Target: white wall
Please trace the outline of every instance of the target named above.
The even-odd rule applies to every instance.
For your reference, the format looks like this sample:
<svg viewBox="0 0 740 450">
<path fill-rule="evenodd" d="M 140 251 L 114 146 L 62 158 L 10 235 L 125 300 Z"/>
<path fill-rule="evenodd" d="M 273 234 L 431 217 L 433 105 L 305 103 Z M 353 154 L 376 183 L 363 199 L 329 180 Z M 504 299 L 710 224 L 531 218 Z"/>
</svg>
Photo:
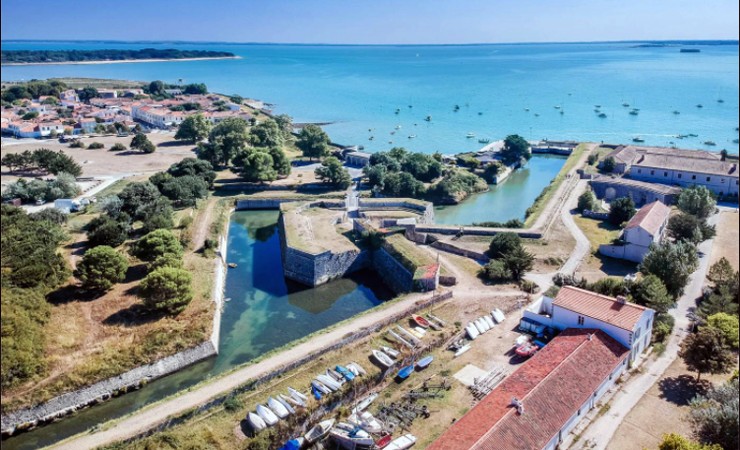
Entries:
<svg viewBox="0 0 740 450">
<path fill-rule="evenodd" d="M 716 193 L 725 195 L 738 193 L 738 176 L 732 177 L 728 175 L 710 175 L 697 172 L 672 170 L 639 166 L 632 166 L 629 174 L 631 178 L 644 181 L 673 185 L 685 186 L 698 185 L 702 185 Z"/>
</svg>

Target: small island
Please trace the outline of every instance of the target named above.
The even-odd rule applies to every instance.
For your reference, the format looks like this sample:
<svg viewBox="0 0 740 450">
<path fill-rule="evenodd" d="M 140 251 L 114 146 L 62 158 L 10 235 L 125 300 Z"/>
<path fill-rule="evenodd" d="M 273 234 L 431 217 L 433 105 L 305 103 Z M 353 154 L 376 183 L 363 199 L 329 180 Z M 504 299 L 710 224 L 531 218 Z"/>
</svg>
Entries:
<svg viewBox="0 0 740 450">
<path fill-rule="evenodd" d="M 145 49 L 113 49 L 91 50 L 2 50 L 0 57 L 0 64 L 5 65 L 48 64 L 83 64 L 129 62 L 143 62 L 183 60 L 220 59 L 238 58 L 234 53 L 222 51 L 189 50 L 144 48 Z"/>
</svg>

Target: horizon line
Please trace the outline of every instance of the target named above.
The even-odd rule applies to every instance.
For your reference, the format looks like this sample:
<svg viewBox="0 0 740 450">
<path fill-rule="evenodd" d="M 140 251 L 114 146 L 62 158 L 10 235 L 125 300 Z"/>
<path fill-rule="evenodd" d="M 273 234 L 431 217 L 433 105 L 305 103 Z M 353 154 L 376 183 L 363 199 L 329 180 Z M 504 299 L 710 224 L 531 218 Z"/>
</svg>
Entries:
<svg viewBox="0 0 740 450">
<path fill-rule="evenodd" d="M 482 42 L 460 43 L 331 43 L 317 42 L 313 43 L 303 42 L 276 42 L 240 41 L 174 40 L 131 40 L 109 39 L 37 39 L 0 39 L 0 43 L 21 42 L 61 42 L 84 43 L 123 43 L 144 44 L 148 43 L 157 44 L 169 43 L 178 44 L 213 44 L 236 45 L 269 45 L 308 46 L 430 46 L 474 46 L 497 45 L 521 45 L 544 44 L 606 44 L 635 43 L 688 44 L 702 44 L 712 43 L 724 45 L 740 44 L 740 40 L 736 39 L 636 39 L 581 41 L 532 41 L 510 42 Z"/>
</svg>

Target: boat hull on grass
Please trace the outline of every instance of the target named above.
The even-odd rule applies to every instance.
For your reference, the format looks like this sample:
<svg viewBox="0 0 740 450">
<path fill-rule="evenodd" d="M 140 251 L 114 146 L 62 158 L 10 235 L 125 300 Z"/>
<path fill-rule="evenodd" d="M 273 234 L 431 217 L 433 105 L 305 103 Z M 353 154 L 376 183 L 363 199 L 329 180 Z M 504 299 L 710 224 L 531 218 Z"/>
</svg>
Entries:
<svg viewBox="0 0 740 450">
<path fill-rule="evenodd" d="M 403 380 L 407 379 L 414 371 L 415 365 L 410 365 L 403 368 L 398 372 L 397 377 L 398 379 Z"/>
<path fill-rule="evenodd" d="M 304 436 L 305 439 L 308 444 L 312 444 L 316 442 L 324 437 L 329 433 L 335 422 L 335 419 L 330 419 L 321 422 L 309 430 Z"/>
<path fill-rule="evenodd" d="M 266 422 L 257 414 L 253 412 L 249 412 L 247 416 L 247 420 L 253 430 L 257 432 L 264 430 L 267 426 Z"/>
<path fill-rule="evenodd" d="M 415 444 L 416 440 L 415 436 L 409 433 L 398 438 L 390 442 L 384 449 L 387 450 L 405 450 L 411 447 Z"/>
<path fill-rule="evenodd" d="M 432 363 L 434 359 L 433 356 L 430 355 L 423 358 L 416 363 L 416 366 L 417 370 L 422 370 L 426 368 Z"/>
<path fill-rule="evenodd" d="M 375 360 L 384 368 L 390 368 L 393 364 L 394 366 L 394 362 L 391 358 L 381 351 L 377 350 L 372 350 L 372 354 Z"/>
<path fill-rule="evenodd" d="M 283 419 L 287 418 L 290 414 L 288 409 L 274 398 L 270 397 L 267 403 L 268 407 L 279 417 L 277 418 Z"/>
<path fill-rule="evenodd" d="M 471 346 L 470 344 L 465 344 L 457 350 L 456 351 L 454 355 L 454 357 L 458 357 L 470 350 Z"/>
<path fill-rule="evenodd" d="M 491 314 L 496 323 L 500 323 L 499 324 L 505 320 L 505 316 L 503 312 L 499 309 L 497 308 L 493 310 L 492 310 Z"/>
<path fill-rule="evenodd" d="M 266 406 L 259 404 L 256 408 L 256 412 L 259 416 L 265 422 L 267 426 L 271 426 L 277 424 L 279 420 L 276 414 Z"/>
</svg>

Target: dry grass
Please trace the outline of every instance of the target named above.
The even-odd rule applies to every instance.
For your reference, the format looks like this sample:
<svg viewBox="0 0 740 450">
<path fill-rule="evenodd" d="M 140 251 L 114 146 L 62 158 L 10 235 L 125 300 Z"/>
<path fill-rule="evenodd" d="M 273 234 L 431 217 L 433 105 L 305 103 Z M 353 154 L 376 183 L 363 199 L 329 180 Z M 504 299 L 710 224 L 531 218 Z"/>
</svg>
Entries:
<svg viewBox="0 0 740 450">
<path fill-rule="evenodd" d="M 607 221 L 603 221 L 584 217 L 577 215 L 573 217 L 576 223 L 590 241 L 591 245 L 591 254 L 586 257 L 583 262 L 578 271 L 578 275 L 584 277 L 591 282 L 609 276 L 618 276 L 622 277 L 636 271 L 636 264 L 626 261 L 603 256 L 598 253 L 599 245 L 610 243 L 620 235 L 621 229 L 617 226 L 612 225 Z"/>
<path fill-rule="evenodd" d="M 724 211 L 720 213 L 719 221 L 717 225 L 717 235 L 713 243 L 710 265 L 714 263 L 723 257 L 730 261 L 736 271 L 738 269 L 738 255 L 740 255 L 740 246 L 739 242 L 740 234 L 740 225 L 739 221 L 740 215 L 737 211 Z"/>
</svg>

